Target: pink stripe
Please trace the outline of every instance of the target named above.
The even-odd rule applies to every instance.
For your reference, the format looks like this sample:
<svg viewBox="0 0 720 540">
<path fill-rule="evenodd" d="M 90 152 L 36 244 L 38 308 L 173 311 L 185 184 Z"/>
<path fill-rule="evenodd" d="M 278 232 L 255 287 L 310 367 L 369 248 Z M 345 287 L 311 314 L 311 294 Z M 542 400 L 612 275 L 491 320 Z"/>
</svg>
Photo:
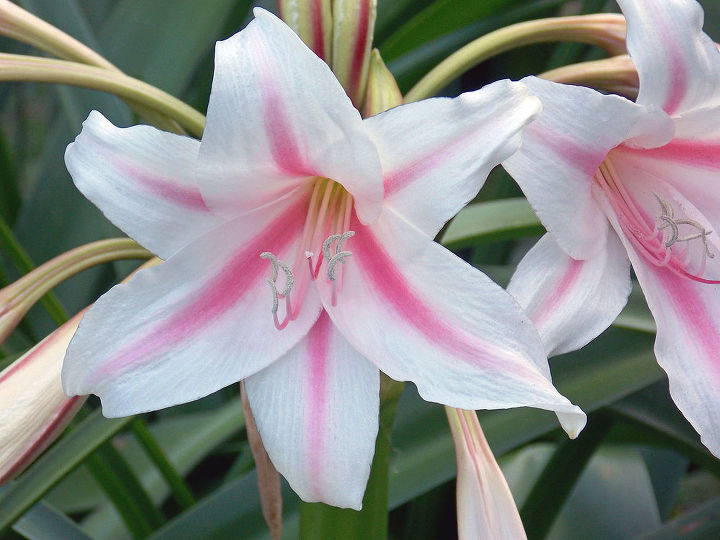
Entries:
<svg viewBox="0 0 720 540">
<path fill-rule="evenodd" d="M 705 143 L 696 141 L 679 139 L 675 139 L 663 147 L 648 149 L 643 149 L 633 148 L 622 145 L 615 150 L 628 154 L 637 155 L 641 157 L 670 161 L 710 169 L 716 169 L 720 168 L 720 143 Z"/>
<path fill-rule="evenodd" d="M 311 17 L 313 33 L 313 44 L 312 49 L 318 57 L 326 61 L 327 61 L 325 48 L 325 44 L 323 24 L 322 0 L 314 0 L 311 6 Z"/>
<path fill-rule="evenodd" d="M 397 319 L 411 325 L 430 342 L 444 349 L 452 355 L 456 356 L 473 365 L 480 365 L 486 369 L 508 373 L 511 369 L 506 358 L 500 358 L 499 351 L 510 352 L 497 345 L 489 344 L 438 316 L 436 309 L 423 300 L 415 289 L 410 286 L 392 258 L 371 231 L 360 223 L 354 213 L 352 229 L 357 232 L 352 240 L 353 259 L 362 269 L 363 274 L 371 281 L 384 305 L 393 308 L 397 315 Z M 532 372 L 528 371 L 523 376 L 530 376 Z"/>
<path fill-rule="evenodd" d="M 593 176 L 600 165 L 607 155 L 610 149 L 597 151 L 590 150 L 573 139 L 564 134 L 552 130 L 545 126 L 540 127 L 535 123 L 531 123 L 525 130 L 525 137 L 531 138 L 538 144 L 549 149 L 559 157 L 562 162 L 570 164 L 580 171 L 589 176 Z"/>
<path fill-rule="evenodd" d="M 281 172 L 290 176 L 299 177 L 314 176 L 300 151 L 293 125 L 282 98 L 276 89 L 278 83 L 266 72 L 263 78 L 263 93 L 264 120 L 271 153 L 274 161 Z"/>
<path fill-rule="evenodd" d="M 121 369 L 125 370 L 141 362 L 148 362 L 196 335 L 231 309 L 250 291 L 257 287 L 260 280 L 268 275 L 268 262 L 258 256 L 264 251 L 282 253 L 297 236 L 305 219 L 307 208 L 307 198 L 302 196 L 247 244 L 233 254 L 227 264 L 198 290 L 194 292 L 186 305 L 176 312 L 164 319 L 148 333 L 122 349 L 111 359 L 102 365 L 102 374 L 110 373 Z"/>
<path fill-rule="evenodd" d="M 471 137 L 466 136 L 454 138 L 444 144 L 436 145 L 430 151 L 407 164 L 401 169 L 388 173 L 384 174 L 384 178 L 385 196 L 388 197 L 394 194 L 431 173 L 438 166 L 453 159 L 454 155 L 473 142 Z"/>
<path fill-rule="evenodd" d="M 361 98 L 357 94 L 359 89 L 363 66 L 369 38 L 368 33 L 369 25 L 370 9 L 369 0 L 362 0 L 360 3 L 360 13 L 355 38 L 349 82 L 349 87 L 356 98 Z"/>
<path fill-rule="evenodd" d="M 306 394 L 305 399 L 308 406 L 305 430 L 306 446 L 306 453 L 309 463 L 310 480 L 313 484 L 318 498 L 322 497 L 322 479 L 329 474 L 325 469 L 324 459 L 327 447 L 328 425 L 328 397 L 329 392 L 328 369 L 330 360 L 329 355 L 331 331 L 331 322 L 326 312 L 324 310 L 308 334 L 309 383 L 306 387 Z"/>
<path fill-rule="evenodd" d="M 667 71 L 669 75 L 669 92 L 662 108 L 667 113 L 671 115 L 677 111 L 688 89 L 688 75 L 686 67 L 686 62 L 679 52 L 680 46 L 671 39 L 665 42 L 665 47 L 667 54 L 667 60 L 663 66 Z M 674 31 L 666 26 L 663 19 L 659 17 L 655 21 L 657 25 L 664 26 L 657 30 L 667 39 L 674 35 Z"/>
<path fill-rule="evenodd" d="M 118 159 L 113 159 L 112 164 L 117 170 L 134 181 L 141 186 L 144 190 L 148 191 L 161 198 L 179 205 L 198 210 L 207 211 L 208 209 L 198 189 L 193 187 L 180 186 L 172 181 L 171 179 L 142 170 L 134 165 Z"/>
<path fill-rule="evenodd" d="M 702 297 L 693 282 L 678 276 L 664 268 L 648 265 L 645 267 L 652 272 L 659 283 L 660 298 L 656 300 L 658 305 L 653 306 L 655 312 L 673 308 L 683 331 L 690 337 L 689 342 L 699 348 L 705 364 L 720 381 L 720 329 L 716 325 L 716 316 L 709 312 Z M 665 331 L 673 332 L 671 328 L 665 329 L 660 327 L 664 321 L 657 317 L 659 326 L 658 332 Z M 665 294 L 673 306 L 667 306 L 660 305 Z"/>
<path fill-rule="evenodd" d="M 566 300 L 566 297 L 578 280 L 584 263 L 579 260 L 572 259 L 562 276 L 557 286 L 547 292 L 540 306 L 537 310 L 533 319 L 533 324 L 540 329 L 555 312 L 560 305 Z"/>
</svg>

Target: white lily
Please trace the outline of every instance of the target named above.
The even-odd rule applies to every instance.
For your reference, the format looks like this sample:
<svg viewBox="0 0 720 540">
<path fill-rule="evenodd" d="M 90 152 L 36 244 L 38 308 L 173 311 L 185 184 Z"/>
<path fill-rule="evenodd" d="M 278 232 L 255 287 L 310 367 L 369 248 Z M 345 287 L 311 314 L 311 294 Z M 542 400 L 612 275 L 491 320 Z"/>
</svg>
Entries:
<svg viewBox="0 0 720 540">
<path fill-rule="evenodd" d="M 106 416 L 122 416 L 184 403 L 243 379 L 255 419 L 270 459 L 303 499 L 359 509 L 369 473 L 378 426 L 379 369 L 398 381 L 413 380 L 424 399 L 467 409 L 533 406 L 558 411 L 572 435 L 584 426 L 584 414 L 555 391 L 537 333 L 512 297 L 478 271 L 431 240 L 443 224 L 477 193 L 490 169 L 518 148 L 521 130 L 540 107 L 521 84 L 502 81 L 455 99 L 435 99 L 406 106 L 363 120 L 329 69 L 279 18 L 256 8 L 254 21 L 243 31 L 216 46 L 216 69 L 202 142 L 145 127 L 115 128 L 97 112 L 91 114 L 77 140 L 67 148 L 66 163 L 79 189 L 119 227 L 166 261 L 108 292 L 89 310 L 68 350 L 62 375 L 67 394 L 99 394 Z"/>
</svg>

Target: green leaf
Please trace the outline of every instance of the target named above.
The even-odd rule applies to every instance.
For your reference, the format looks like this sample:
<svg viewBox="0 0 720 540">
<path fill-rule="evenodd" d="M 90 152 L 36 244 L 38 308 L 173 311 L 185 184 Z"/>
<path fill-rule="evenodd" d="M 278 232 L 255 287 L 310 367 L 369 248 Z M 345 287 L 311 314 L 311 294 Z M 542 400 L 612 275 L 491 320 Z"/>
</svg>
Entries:
<svg viewBox="0 0 720 540">
<path fill-rule="evenodd" d="M 12 483 L 0 497 L 0 534 L 6 529 L 34 504 L 52 487 L 102 444 L 107 441 L 128 423 L 133 417 L 118 419 L 106 419 L 97 411 L 89 416 L 41 457 L 16 481 Z"/>
<path fill-rule="evenodd" d="M 545 230 L 525 198 L 511 198 L 501 200 L 471 204 L 462 209 L 449 224 L 441 236 L 440 242 L 450 249 L 455 250 L 477 245 L 481 242 L 499 241 L 542 234 Z"/>
<path fill-rule="evenodd" d="M 71 520 L 67 516 L 45 503 L 41 501 L 28 510 L 13 526 L 13 530 L 27 538 L 34 540 L 43 540 L 51 538 L 55 540 L 89 540 L 90 538 Z M 0 487 L 0 495 L 4 491 L 4 487 Z"/>
<path fill-rule="evenodd" d="M 588 417 L 588 425 L 576 440 L 565 440 L 560 443 L 531 489 L 520 510 L 520 514 L 530 540 L 545 538 L 566 500 L 586 466 L 612 427 L 612 418 L 607 414 L 600 412 Z"/>
<path fill-rule="evenodd" d="M 703 540 L 720 537 L 720 496 L 704 504 L 699 508 L 685 514 L 665 524 L 657 530 L 637 538 L 636 540 Z"/>
<path fill-rule="evenodd" d="M 122 0 L 116 3 L 99 36 L 104 52 L 121 69 L 132 76 L 154 85 L 174 95 L 180 95 L 188 85 L 194 69 L 202 58 L 211 52 L 228 15 L 235 5 L 227 0 L 208 0 L 201 2 L 194 0 Z M 250 2 L 243 0 L 244 4 L 249 6 Z"/>
<path fill-rule="evenodd" d="M 213 451 L 222 442 L 243 428 L 244 422 L 240 400 L 235 399 L 210 412 L 188 414 L 160 421 L 150 425 L 150 429 L 173 466 L 182 474 L 186 474 Z M 104 498 L 91 477 L 80 468 L 49 495 L 48 499 L 68 511 L 81 511 L 94 510 L 83 522 L 83 528 L 96 539 L 107 538 L 114 539 L 122 535 L 123 525 L 112 505 Z M 116 440 L 118 447 L 155 503 L 164 502 L 170 491 L 162 476 L 133 437 L 122 435 Z"/>
<path fill-rule="evenodd" d="M 382 56 L 387 62 L 419 46 L 428 41 L 449 33 L 470 23 L 496 13 L 516 4 L 518 0 L 486 0 L 482 2 L 475 0 L 437 0 L 413 17 L 379 45 Z"/>
</svg>

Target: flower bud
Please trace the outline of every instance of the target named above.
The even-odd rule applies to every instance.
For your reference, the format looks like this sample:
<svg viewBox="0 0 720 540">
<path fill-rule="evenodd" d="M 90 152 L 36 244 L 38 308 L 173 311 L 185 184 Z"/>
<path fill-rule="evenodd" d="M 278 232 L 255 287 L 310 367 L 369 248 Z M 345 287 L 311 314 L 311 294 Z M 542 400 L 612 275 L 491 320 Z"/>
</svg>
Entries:
<svg viewBox="0 0 720 540">
<path fill-rule="evenodd" d="M 332 14 L 333 27 L 332 54 L 331 68 L 357 108 L 361 107 L 363 103 L 367 81 L 367 74 L 377 9 L 377 0 L 334 0 Z"/>
<path fill-rule="evenodd" d="M 513 498 L 503 475 L 484 436 L 475 412 L 445 407 L 455 445 L 458 472 L 457 485 L 458 536 L 460 540 L 482 538 L 490 540 L 517 540 L 527 538 Z"/>
<path fill-rule="evenodd" d="M 363 110 L 363 117 L 373 116 L 398 105 L 402 104 L 403 100 L 402 94 L 393 76 L 384 63 L 380 55 L 379 51 L 376 49 L 371 52 L 367 80 L 367 88 Z"/>
<path fill-rule="evenodd" d="M 278 0 L 278 8 L 280 17 L 284 20 L 316 55 L 331 65 L 332 19 L 332 0 Z"/>
<path fill-rule="evenodd" d="M 48 336 L 0 373 L 0 485 L 21 473 L 47 446 L 52 443 L 72 419 L 85 400 L 86 396 L 67 398 L 62 389 L 60 373 L 65 352 L 82 316 L 82 311 Z"/>
</svg>

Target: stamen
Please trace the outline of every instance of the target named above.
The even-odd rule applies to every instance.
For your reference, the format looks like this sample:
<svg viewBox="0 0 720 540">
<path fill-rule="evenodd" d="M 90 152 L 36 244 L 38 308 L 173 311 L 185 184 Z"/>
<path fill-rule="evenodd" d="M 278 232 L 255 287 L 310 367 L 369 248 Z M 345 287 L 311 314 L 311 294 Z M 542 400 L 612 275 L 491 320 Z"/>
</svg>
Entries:
<svg viewBox="0 0 720 540">
<path fill-rule="evenodd" d="M 344 264 L 345 258 L 352 256 L 351 251 L 342 251 L 344 244 L 348 238 L 354 236 L 355 231 L 348 231 L 340 235 L 330 235 L 324 242 L 322 248 L 324 257 L 328 260 L 327 273 L 328 271 L 328 278 L 332 284 L 332 295 L 331 302 L 334 307 L 337 302 L 337 292 L 336 269 L 339 262 Z M 331 253 L 331 246 L 336 240 L 335 253 Z"/>
<path fill-rule="evenodd" d="M 287 264 L 277 259 L 275 255 L 270 252 L 264 252 L 260 254 L 261 258 L 270 260 L 271 264 L 271 278 L 266 280 L 271 289 L 273 297 L 271 310 L 276 328 L 280 330 L 286 327 L 292 316 L 292 305 L 290 295 L 294 286 L 294 279 L 293 272 Z M 280 322 L 277 315 L 280 297 L 286 299 L 286 315 L 284 321 Z M 285 286 L 282 292 L 279 292 L 276 285 L 280 269 L 285 275 Z"/>
<path fill-rule="evenodd" d="M 687 219 L 675 219 L 672 206 L 655 193 L 653 193 L 661 207 L 661 215 L 657 218 L 662 221 L 663 225 L 657 227 L 660 230 L 670 227 L 671 233 L 669 237 L 665 242 L 665 246 L 668 248 L 679 242 L 688 242 L 700 238 L 703 244 L 706 255 L 710 258 L 714 258 L 715 254 L 711 250 L 706 237 L 714 231 L 707 231 L 698 221 Z M 679 225 L 686 225 L 696 229 L 700 232 L 683 237 L 679 237 Z"/>
</svg>

